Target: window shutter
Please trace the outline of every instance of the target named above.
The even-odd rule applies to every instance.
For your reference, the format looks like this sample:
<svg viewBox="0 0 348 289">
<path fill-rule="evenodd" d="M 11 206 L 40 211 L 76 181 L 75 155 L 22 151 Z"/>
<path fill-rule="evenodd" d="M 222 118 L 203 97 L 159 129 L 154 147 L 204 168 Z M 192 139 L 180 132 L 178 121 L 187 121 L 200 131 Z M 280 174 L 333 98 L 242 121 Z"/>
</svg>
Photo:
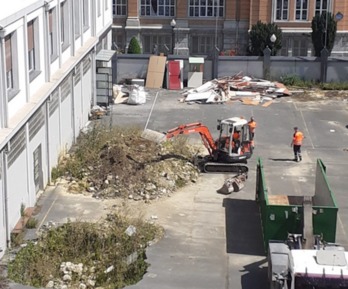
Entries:
<svg viewBox="0 0 348 289">
<path fill-rule="evenodd" d="M 28 23 L 27 31 L 28 35 L 28 51 L 31 51 L 34 47 L 34 42 L 33 25 L 33 21 L 32 21 Z"/>
<path fill-rule="evenodd" d="M 53 10 L 50 10 L 49 13 L 49 33 L 52 33 L 53 31 Z"/>
<path fill-rule="evenodd" d="M 9 35 L 5 37 L 5 42 L 6 60 L 6 70 L 7 72 L 11 70 L 12 70 L 12 48 L 11 39 L 11 35 Z"/>
</svg>

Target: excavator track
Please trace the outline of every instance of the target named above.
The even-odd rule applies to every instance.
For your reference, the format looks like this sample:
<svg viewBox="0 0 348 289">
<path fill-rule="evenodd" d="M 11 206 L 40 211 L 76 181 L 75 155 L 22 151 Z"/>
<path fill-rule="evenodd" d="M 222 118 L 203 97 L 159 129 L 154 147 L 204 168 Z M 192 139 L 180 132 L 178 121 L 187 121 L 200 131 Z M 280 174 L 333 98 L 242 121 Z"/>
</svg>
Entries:
<svg viewBox="0 0 348 289">
<path fill-rule="evenodd" d="M 243 164 L 227 163 L 210 162 L 206 162 L 203 166 L 203 171 L 207 173 L 216 173 L 225 172 L 229 173 L 246 174 L 248 173 L 248 168 L 247 166 Z"/>
</svg>

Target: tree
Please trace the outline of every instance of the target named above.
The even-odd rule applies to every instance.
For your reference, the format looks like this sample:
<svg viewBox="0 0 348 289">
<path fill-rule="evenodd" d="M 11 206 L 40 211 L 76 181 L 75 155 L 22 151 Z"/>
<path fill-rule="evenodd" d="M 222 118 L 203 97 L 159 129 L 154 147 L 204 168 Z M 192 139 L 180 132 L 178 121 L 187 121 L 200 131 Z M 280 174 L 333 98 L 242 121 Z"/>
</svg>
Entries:
<svg viewBox="0 0 348 289">
<path fill-rule="evenodd" d="M 252 26 L 250 33 L 250 43 L 249 54 L 257 56 L 263 56 L 264 49 L 268 46 L 271 50 L 271 55 L 276 55 L 277 51 L 281 49 L 282 45 L 282 32 L 280 28 L 276 24 L 272 23 L 263 23 L 259 21 Z M 273 43 L 271 42 L 270 38 L 273 33 L 276 37 L 276 41 Z"/>
<path fill-rule="evenodd" d="M 327 13 L 325 12 L 314 16 L 312 20 L 312 31 L 311 35 L 312 39 L 312 43 L 315 51 L 315 56 L 320 57 L 321 51 L 325 48 L 331 53 L 333 48 L 337 29 L 337 24 L 331 12 Z"/>
<path fill-rule="evenodd" d="M 129 45 L 128 50 L 128 54 L 141 54 L 141 48 L 138 41 L 136 37 L 132 37 L 130 42 Z"/>
</svg>

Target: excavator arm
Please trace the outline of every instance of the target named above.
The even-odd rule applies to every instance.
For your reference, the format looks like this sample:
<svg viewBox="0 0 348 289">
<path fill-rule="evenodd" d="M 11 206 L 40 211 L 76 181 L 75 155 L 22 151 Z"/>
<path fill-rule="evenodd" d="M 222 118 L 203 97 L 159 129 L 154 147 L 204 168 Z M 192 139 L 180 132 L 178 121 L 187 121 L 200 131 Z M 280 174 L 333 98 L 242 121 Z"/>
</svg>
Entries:
<svg viewBox="0 0 348 289">
<path fill-rule="evenodd" d="M 169 139 L 176 136 L 184 134 L 199 133 L 202 139 L 204 145 L 207 149 L 210 155 L 213 156 L 213 153 L 217 148 L 215 144 L 214 140 L 209 130 L 206 126 L 199 122 L 195 122 L 197 123 L 185 124 L 181 125 L 175 128 L 168 130 L 166 134 L 166 138 Z"/>
</svg>

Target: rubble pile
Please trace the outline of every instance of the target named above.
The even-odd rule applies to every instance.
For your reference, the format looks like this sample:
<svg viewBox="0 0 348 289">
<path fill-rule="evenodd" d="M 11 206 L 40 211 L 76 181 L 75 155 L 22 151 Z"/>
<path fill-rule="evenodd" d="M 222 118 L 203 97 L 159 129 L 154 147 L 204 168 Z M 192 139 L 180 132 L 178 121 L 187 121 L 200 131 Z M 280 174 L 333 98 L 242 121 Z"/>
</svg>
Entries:
<svg viewBox="0 0 348 289">
<path fill-rule="evenodd" d="M 198 179 L 199 171 L 197 167 L 193 163 L 193 155 L 197 152 L 193 152 L 193 148 L 187 145 L 183 148 L 186 152 L 182 154 L 176 152 L 170 143 L 166 143 L 158 144 L 141 138 L 140 136 L 135 135 L 130 138 L 121 139 L 116 143 L 110 142 L 104 145 L 99 154 L 99 159 L 96 159 L 89 163 L 88 167 L 83 169 L 83 179 L 73 178 L 70 174 L 64 177 L 70 192 L 82 192 L 101 199 L 122 197 L 137 201 L 142 200 L 146 202 L 166 196 L 170 196 L 174 191 L 188 183 L 194 182 Z"/>
<path fill-rule="evenodd" d="M 282 84 L 278 82 L 273 82 L 265 80 L 253 78 L 248 76 L 244 76 L 237 74 L 230 77 L 225 77 L 209 81 L 198 87 L 182 92 L 183 98 L 179 101 L 184 102 L 215 103 L 220 103 L 232 100 L 239 100 L 246 104 L 256 105 L 260 103 L 264 103 L 267 101 L 271 101 L 276 98 L 282 96 L 287 96 L 291 95 L 288 89 Z"/>
</svg>

